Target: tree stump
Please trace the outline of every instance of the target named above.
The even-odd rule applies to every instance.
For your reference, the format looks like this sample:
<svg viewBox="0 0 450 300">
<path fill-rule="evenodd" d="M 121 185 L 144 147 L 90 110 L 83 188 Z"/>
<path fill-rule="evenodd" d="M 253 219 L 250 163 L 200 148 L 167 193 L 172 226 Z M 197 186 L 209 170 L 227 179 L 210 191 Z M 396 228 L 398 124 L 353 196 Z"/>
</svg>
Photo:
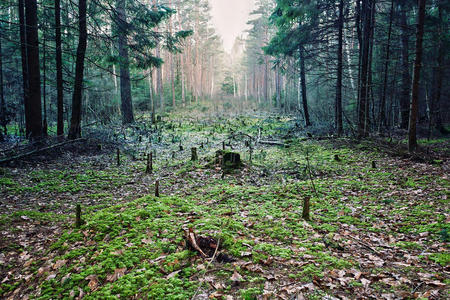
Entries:
<svg viewBox="0 0 450 300">
<path fill-rule="evenodd" d="M 117 164 L 117 166 L 120 166 L 120 150 L 121 149 L 117 148 L 116 158 Z"/>
<path fill-rule="evenodd" d="M 191 150 L 191 161 L 196 161 L 198 160 L 197 149 L 196 147 L 192 147 Z"/>
<path fill-rule="evenodd" d="M 156 197 L 160 197 L 159 188 L 159 180 L 156 180 L 155 185 L 155 195 Z"/>
<path fill-rule="evenodd" d="M 241 168 L 242 164 L 241 158 L 239 153 L 228 151 L 220 150 L 216 152 L 216 162 L 221 165 L 222 169 L 226 169 L 228 170 Z"/>
<path fill-rule="evenodd" d="M 146 173 L 148 174 L 152 173 L 153 169 L 153 156 L 152 152 L 151 152 L 147 154 L 147 158 Z"/>
<path fill-rule="evenodd" d="M 81 214 L 81 208 L 80 204 L 77 204 L 76 207 L 76 215 L 75 226 L 76 228 L 80 228 L 83 222 L 82 223 Z"/>
</svg>

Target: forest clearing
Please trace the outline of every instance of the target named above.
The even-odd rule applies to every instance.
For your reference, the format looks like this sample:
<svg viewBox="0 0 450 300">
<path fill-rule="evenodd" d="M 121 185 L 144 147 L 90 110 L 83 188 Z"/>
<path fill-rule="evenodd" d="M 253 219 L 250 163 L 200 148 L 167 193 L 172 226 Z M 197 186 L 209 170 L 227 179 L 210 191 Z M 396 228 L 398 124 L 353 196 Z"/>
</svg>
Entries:
<svg viewBox="0 0 450 300">
<path fill-rule="evenodd" d="M 16 300 L 39 299 L 284 299 L 450 299 L 450 261 L 450 51 L 450 1 L 437 0 L 1 0 L 0 5 L 0 299 Z"/>
<path fill-rule="evenodd" d="M 118 137 L 123 144 L 102 144 L 101 140 L 89 140 L 80 151 L 76 143 L 30 158 L 11 168 L 2 168 L 1 245 L 1 293 L 4 298 L 83 298 L 104 299 L 110 297 L 168 299 L 251 299 L 255 298 L 316 299 L 327 297 L 392 299 L 401 298 L 444 298 L 448 295 L 449 233 L 448 197 L 449 193 L 448 140 L 423 141 L 429 155 L 408 158 L 405 144 L 369 141 L 357 143 L 348 138 L 323 140 L 299 136 L 295 119 L 273 115 L 213 115 L 206 119 L 200 111 L 183 112 L 172 115 L 154 127 L 143 130 L 144 119 Z M 190 227 L 197 236 L 214 238 L 226 261 L 202 257 L 195 249 L 189 248 L 185 233 Z M 242 167 L 228 170 L 216 160 L 216 151 L 221 150 L 224 143 L 226 151 L 241 153 Z M 151 142 L 154 146 L 151 172 L 147 171 L 146 147 Z M 75 228 L 75 204 L 81 204 L 83 226 Z M 301 217 L 305 198 L 310 199 L 310 222 Z M 197 146 L 198 160 L 192 161 L 191 150 Z M 283 146 L 257 143 L 261 141 L 279 141 Z M 159 197 L 155 196 L 155 180 L 159 180 Z M 119 166 L 116 151 L 117 145 L 121 149 Z"/>
</svg>

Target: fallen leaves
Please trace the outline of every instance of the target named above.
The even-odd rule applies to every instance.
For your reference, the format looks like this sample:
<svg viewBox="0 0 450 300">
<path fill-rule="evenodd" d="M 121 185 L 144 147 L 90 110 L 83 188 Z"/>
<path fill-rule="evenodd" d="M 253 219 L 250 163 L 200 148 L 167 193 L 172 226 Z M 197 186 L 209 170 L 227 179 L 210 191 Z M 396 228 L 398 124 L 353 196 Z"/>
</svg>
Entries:
<svg viewBox="0 0 450 300">
<path fill-rule="evenodd" d="M 55 270 L 57 270 L 63 266 L 67 263 L 67 260 L 60 260 L 56 261 L 52 266 L 52 269 Z"/>
<path fill-rule="evenodd" d="M 127 270 L 126 268 L 119 268 L 115 269 L 114 273 L 107 276 L 106 280 L 109 282 L 113 282 L 120 278 L 120 277 L 124 276 Z"/>
<path fill-rule="evenodd" d="M 86 277 L 85 280 L 89 280 L 88 287 L 89 287 L 91 291 L 93 291 L 97 289 L 99 283 L 98 276 L 93 274 Z"/>
<path fill-rule="evenodd" d="M 235 270 L 233 274 L 230 279 L 230 280 L 236 283 L 238 283 L 244 280 L 242 276 L 236 271 Z"/>
</svg>

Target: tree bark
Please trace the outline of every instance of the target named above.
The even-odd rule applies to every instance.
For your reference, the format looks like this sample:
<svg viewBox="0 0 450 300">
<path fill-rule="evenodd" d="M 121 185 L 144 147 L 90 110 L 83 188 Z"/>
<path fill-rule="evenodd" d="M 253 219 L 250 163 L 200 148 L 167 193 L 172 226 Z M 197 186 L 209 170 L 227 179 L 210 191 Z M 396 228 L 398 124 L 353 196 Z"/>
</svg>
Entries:
<svg viewBox="0 0 450 300">
<path fill-rule="evenodd" d="M 63 107 L 64 103 L 63 86 L 62 60 L 62 53 L 61 30 L 61 13 L 60 0 L 55 0 L 55 29 L 56 59 L 56 76 L 57 98 L 57 135 L 60 136 L 64 135 L 64 124 Z"/>
<path fill-rule="evenodd" d="M 419 0 L 418 3 L 419 8 L 418 13 L 418 17 L 416 39 L 416 45 L 415 50 L 416 54 L 414 68 L 413 80 L 412 91 L 411 104 L 409 124 L 408 141 L 408 148 L 410 152 L 414 151 L 417 146 L 417 142 L 416 129 L 418 110 L 418 103 L 419 91 L 420 75 L 422 59 L 422 47 L 424 31 L 425 12 L 425 8 L 426 0 Z"/>
<path fill-rule="evenodd" d="M 0 23 L 0 126 L 2 126 L 4 131 L 3 133 L 0 130 L 0 141 L 4 141 L 4 137 L 3 134 L 6 136 L 7 134 L 6 109 L 6 105 L 4 95 L 4 90 L 3 69 L 3 63 L 1 34 L 3 33 L 2 29 L 2 25 Z"/>
<path fill-rule="evenodd" d="M 174 108 L 176 107 L 175 88 L 175 80 L 174 61 L 174 55 L 173 53 L 169 53 L 170 57 L 170 81 L 171 85 L 172 101 L 172 107 Z M 169 21 L 169 34 L 172 35 L 172 29 L 173 25 L 172 22 L 172 18 L 170 18 Z M 169 0 L 169 7 L 172 7 L 172 0 Z"/>
<path fill-rule="evenodd" d="M 311 126 L 310 116 L 309 115 L 307 98 L 306 81 L 305 61 L 304 60 L 304 50 L 302 46 L 301 45 L 299 49 L 300 67 L 300 78 L 301 84 L 302 102 L 305 119 L 305 125 L 306 127 Z"/>
<path fill-rule="evenodd" d="M 379 124 L 379 126 L 380 130 L 385 127 L 386 123 L 386 96 L 388 81 L 388 76 L 390 57 L 390 44 L 392 29 L 392 25 L 394 9 L 394 0 L 391 0 L 391 4 L 389 20 L 388 32 L 386 50 L 386 55 L 384 67 L 384 72 L 383 87 L 381 99 L 380 103 Z"/>
<path fill-rule="evenodd" d="M 42 115 L 40 77 L 39 52 L 38 30 L 37 17 L 37 2 L 34 0 L 25 0 L 25 13 L 26 35 L 26 45 L 28 72 L 29 102 L 27 107 L 29 111 L 26 121 L 29 125 L 29 132 L 27 132 L 27 136 L 32 139 L 40 138 L 43 134 L 42 129 Z"/>
<path fill-rule="evenodd" d="M 43 48 L 42 46 L 43 52 L 43 67 L 43 85 L 42 89 L 43 107 L 43 114 L 42 133 L 45 138 L 48 134 L 47 112 L 47 97 L 46 92 L 47 76 L 47 72 L 46 59 L 47 61 L 46 54 L 46 39 L 45 30 L 43 33 Z"/>
<path fill-rule="evenodd" d="M 342 114 L 342 83 L 343 61 L 343 36 L 344 14 L 344 0 L 340 0 L 339 5 L 338 33 L 338 37 L 337 70 L 337 76 L 336 91 L 335 114 L 335 123 L 338 137 L 341 136 L 343 131 Z"/>
<path fill-rule="evenodd" d="M 404 129 L 408 128 L 409 113 L 410 105 L 410 86 L 409 59 L 409 37 L 405 2 L 403 1 L 402 3 L 400 20 L 401 34 L 402 72 L 402 84 L 400 102 L 400 113 L 401 117 L 400 128 Z"/>
<path fill-rule="evenodd" d="M 432 104 L 430 121 L 430 125 L 436 127 L 440 131 L 444 133 L 446 131 L 443 125 L 440 106 L 441 102 L 441 93 L 444 75 L 444 70 L 445 66 L 444 63 L 445 51 L 444 47 L 443 24 L 443 18 L 442 16 L 443 6 L 442 0 L 438 2 L 438 11 L 439 17 L 438 30 L 439 42 L 438 51 L 437 64 L 434 71 L 435 75 L 435 87 L 433 90 Z M 434 121 L 432 120 L 434 117 Z"/>
<path fill-rule="evenodd" d="M 367 108 L 366 106 L 368 101 L 368 85 L 369 63 L 369 58 L 371 22 L 371 13 L 370 11 L 372 0 L 363 0 L 362 7 L 363 34 L 362 41 L 361 61 L 360 84 L 360 95 L 358 119 L 358 138 L 367 137 L 367 114 L 366 116 Z"/>
<path fill-rule="evenodd" d="M 25 5 L 24 0 L 19 0 L 18 6 L 18 10 L 20 27 L 20 33 L 21 55 L 22 72 L 23 88 L 23 101 L 25 116 L 25 120 L 28 120 L 30 117 L 29 112 L 30 114 L 29 107 L 29 91 L 28 70 L 26 40 L 26 35 L 25 12 Z M 26 134 L 28 137 L 31 130 L 29 123 L 25 121 Z"/>
<path fill-rule="evenodd" d="M 149 93 L 151 108 L 151 123 L 154 124 L 155 122 L 155 107 L 153 89 L 153 84 L 152 73 L 153 73 L 150 69 L 149 74 L 148 80 L 149 86 Z"/>
<path fill-rule="evenodd" d="M 162 67 L 158 67 L 156 71 L 156 89 L 160 99 L 160 106 L 162 112 L 164 109 L 164 97 L 163 93 L 162 74 Z M 160 48 L 159 44 L 156 45 L 155 54 L 157 58 L 161 58 Z M 153 5 L 152 9 L 153 11 L 157 11 L 158 9 L 157 4 L 158 6 L 158 0 L 153 0 Z M 159 28 L 155 29 L 158 30 L 158 29 Z"/>
<path fill-rule="evenodd" d="M 74 90 L 72 100 L 72 108 L 71 125 L 69 130 L 68 139 L 76 139 L 81 137 L 81 123 L 82 101 L 83 80 L 84 74 L 84 62 L 87 45 L 87 26 L 86 22 L 87 12 L 86 13 L 87 7 L 86 0 L 79 0 L 79 40 L 77 50 L 75 73 L 75 77 Z"/>
<path fill-rule="evenodd" d="M 132 102 L 131 89 L 130 77 L 128 48 L 127 39 L 127 26 L 125 6 L 125 0 L 116 0 L 116 8 L 118 32 L 118 50 L 120 58 L 120 82 L 121 104 L 122 123 L 126 125 L 134 122 L 133 106 Z"/>
</svg>

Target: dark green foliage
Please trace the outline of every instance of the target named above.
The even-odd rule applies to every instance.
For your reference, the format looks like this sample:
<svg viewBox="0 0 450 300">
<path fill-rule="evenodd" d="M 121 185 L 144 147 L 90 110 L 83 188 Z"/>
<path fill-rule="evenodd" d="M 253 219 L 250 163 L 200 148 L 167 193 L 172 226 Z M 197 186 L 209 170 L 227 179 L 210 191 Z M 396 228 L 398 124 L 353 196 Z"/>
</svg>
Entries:
<svg viewBox="0 0 450 300">
<path fill-rule="evenodd" d="M 234 85 L 233 78 L 230 76 L 226 76 L 228 77 L 225 77 L 224 81 L 222 84 L 221 89 L 225 94 L 229 95 L 233 95 L 234 93 Z"/>
</svg>

